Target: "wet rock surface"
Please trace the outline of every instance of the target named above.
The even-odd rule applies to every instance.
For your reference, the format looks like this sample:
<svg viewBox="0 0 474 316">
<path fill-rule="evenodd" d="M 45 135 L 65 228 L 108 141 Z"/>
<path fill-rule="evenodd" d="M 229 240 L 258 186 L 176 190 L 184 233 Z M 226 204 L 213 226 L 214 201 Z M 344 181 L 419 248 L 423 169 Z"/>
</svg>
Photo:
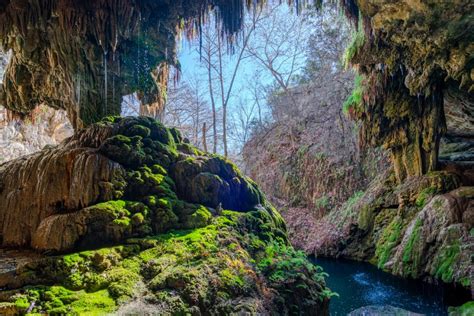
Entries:
<svg viewBox="0 0 474 316">
<path fill-rule="evenodd" d="M 369 261 L 381 268 L 395 274 L 406 277 L 426 279 L 430 281 L 437 279 L 447 283 L 455 282 L 471 289 L 471 255 L 474 250 L 473 227 L 472 214 L 474 210 L 474 202 L 473 187 L 462 183 L 460 179 L 470 174 L 468 170 L 455 172 L 435 172 L 422 177 L 412 178 L 397 186 L 394 177 L 388 173 L 372 183 L 365 193 L 350 201 L 342 208 L 333 212 L 321 220 L 317 225 L 329 225 L 333 229 L 323 231 L 319 241 L 313 244 L 313 251 L 318 254 Z"/>
<path fill-rule="evenodd" d="M 347 315 L 351 316 L 419 316 L 423 314 L 421 314 L 412 312 L 399 308 L 391 306 L 369 306 L 356 309 Z"/>
</svg>

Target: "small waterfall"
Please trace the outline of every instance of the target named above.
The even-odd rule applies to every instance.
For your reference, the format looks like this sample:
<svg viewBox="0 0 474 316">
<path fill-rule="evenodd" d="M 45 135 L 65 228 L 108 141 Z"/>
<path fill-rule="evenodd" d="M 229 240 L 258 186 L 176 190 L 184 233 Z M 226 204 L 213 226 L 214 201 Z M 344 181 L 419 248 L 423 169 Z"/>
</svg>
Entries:
<svg viewBox="0 0 474 316">
<path fill-rule="evenodd" d="M 75 90 L 75 96 L 77 104 L 77 106 L 80 106 L 81 96 L 81 78 L 79 74 L 78 73 L 76 77 Z"/>
<path fill-rule="evenodd" d="M 105 111 L 105 115 L 109 114 L 108 113 L 107 105 L 108 95 L 108 78 L 107 59 L 107 51 L 104 51 L 103 59 L 104 65 L 104 97 Z"/>
</svg>

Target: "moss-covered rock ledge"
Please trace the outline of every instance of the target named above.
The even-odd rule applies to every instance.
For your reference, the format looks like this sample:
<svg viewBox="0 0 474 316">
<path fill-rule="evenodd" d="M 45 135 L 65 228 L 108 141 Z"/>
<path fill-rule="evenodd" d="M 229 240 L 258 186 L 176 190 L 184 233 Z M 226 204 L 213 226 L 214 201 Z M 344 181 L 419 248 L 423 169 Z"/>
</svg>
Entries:
<svg viewBox="0 0 474 316">
<path fill-rule="evenodd" d="M 472 289 L 472 255 L 474 251 L 474 188 L 471 168 L 453 167 L 443 171 L 431 172 L 424 176 L 410 178 L 397 186 L 394 172 L 390 170 L 373 181 L 366 191 L 358 193 L 342 207 L 332 212 L 321 220 L 318 224 L 329 228 L 319 235 L 318 243 L 313 248 L 315 254 L 349 258 L 368 261 L 389 272 L 408 278 L 423 279 L 432 282 L 454 283 L 467 289 Z"/>
<path fill-rule="evenodd" d="M 18 266 L 10 272 L 0 275 L 0 314 L 40 313 L 57 314 L 96 314 L 141 312 L 160 314 L 196 315 L 244 313 L 281 314 L 327 314 L 330 291 L 326 288 L 322 271 L 289 245 L 283 220 L 252 181 L 242 175 L 234 165 L 220 157 L 203 153 L 187 143 L 176 130 L 166 128 L 152 119 L 111 117 L 82 130 L 59 146 L 0 166 L 0 223 L 3 246 L 33 248 L 48 255 Z"/>
</svg>

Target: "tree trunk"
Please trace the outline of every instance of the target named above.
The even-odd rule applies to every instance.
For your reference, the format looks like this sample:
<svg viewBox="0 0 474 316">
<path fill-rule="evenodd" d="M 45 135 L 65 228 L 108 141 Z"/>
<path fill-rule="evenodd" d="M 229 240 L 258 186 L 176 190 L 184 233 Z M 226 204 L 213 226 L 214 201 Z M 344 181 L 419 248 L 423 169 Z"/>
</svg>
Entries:
<svg viewBox="0 0 474 316">
<path fill-rule="evenodd" d="M 227 106 L 228 98 L 226 101 L 224 86 L 224 77 L 222 63 L 222 44 L 221 37 L 222 36 L 218 35 L 217 45 L 218 51 L 218 56 L 219 76 L 219 80 L 221 92 L 221 99 L 223 111 L 223 136 L 224 152 L 224 156 L 227 157 L 228 156 L 227 145 Z M 231 92 L 232 86 L 230 86 L 229 89 L 229 93 Z"/>
<path fill-rule="evenodd" d="M 208 85 L 211 101 L 212 111 L 213 131 L 213 153 L 215 154 L 217 151 L 217 124 L 216 109 L 214 96 L 212 84 L 212 78 L 211 59 L 210 61 L 211 55 L 209 51 L 208 58 Z"/>
<path fill-rule="evenodd" d="M 224 156 L 227 157 L 228 157 L 228 153 L 227 138 L 227 129 L 226 125 L 227 119 L 227 106 L 224 106 L 223 109 L 223 134 L 224 152 Z"/>
<path fill-rule="evenodd" d="M 206 122 L 204 122 L 202 128 L 202 138 L 203 150 L 206 152 L 208 152 L 207 146 L 207 142 L 206 131 L 207 133 L 206 126 Z"/>
</svg>

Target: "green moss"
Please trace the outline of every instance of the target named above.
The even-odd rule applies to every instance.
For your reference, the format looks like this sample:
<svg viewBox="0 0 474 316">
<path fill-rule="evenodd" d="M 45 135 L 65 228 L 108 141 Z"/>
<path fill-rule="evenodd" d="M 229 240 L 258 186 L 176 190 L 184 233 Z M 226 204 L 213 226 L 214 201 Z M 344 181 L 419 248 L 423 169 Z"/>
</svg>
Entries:
<svg viewBox="0 0 474 316">
<path fill-rule="evenodd" d="M 60 281 L 68 288 L 77 290 L 84 289 L 90 291 L 94 291 L 103 288 L 108 282 L 103 272 L 120 261 L 134 253 L 138 249 L 134 246 L 116 246 L 118 247 L 106 248 L 90 251 L 86 251 L 60 257 L 55 257 L 51 258 L 47 266 L 42 269 L 42 273 L 53 276 L 53 279 Z"/>
<path fill-rule="evenodd" d="M 149 137 L 151 133 L 151 130 L 147 127 L 140 125 L 137 124 L 132 126 L 126 131 L 125 135 L 132 137 L 136 136 L 140 136 L 143 138 Z"/>
<path fill-rule="evenodd" d="M 25 310 L 29 307 L 31 303 L 26 296 L 18 296 L 14 301 L 15 306 L 20 310 Z"/>
<path fill-rule="evenodd" d="M 16 304 L 17 308 L 24 311 L 34 302 L 35 304 L 30 314 L 38 313 L 42 314 L 46 313 L 49 315 L 62 315 L 66 314 L 71 315 L 101 315 L 112 312 L 116 309 L 115 301 L 110 297 L 107 290 L 103 290 L 90 293 L 83 291 L 72 291 L 60 286 L 38 286 L 26 288 L 24 293 L 16 300 L 23 302 L 20 305 Z"/>
<path fill-rule="evenodd" d="M 192 145 L 187 143 L 182 143 L 178 145 L 178 149 L 183 152 L 189 155 L 200 156 L 206 155 L 205 154 L 205 153 Z"/>
<path fill-rule="evenodd" d="M 141 213 L 137 213 L 132 216 L 131 220 L 134 225 L 139 225 L 144 223 L 145 222 L 145 218 L 143 214 Z"/>
<path fill-rule="evenodd" d="M 392 250 L 399 242 L 400 237 L 403 226 L 403 222 L 401 218 L 397 215 L 392 221 L 384 230 L 380 238 L 377 243 L 376 248 L 375 255 L 377 259 L 377 264 L 379 268 L 383 268 L 385 264 L 391 256 Z"/>
<path fill-rule="evenodd" d="M 288 281 L 294 282 L 293 286 L 303 291 L 306 286 L 305 281 L 309 276 L 315 284 L 324 282 L 325 273 L 323 273 L 320 267 L 314 265 L 308 261 L 305 253 L 301 251 L 297 251 L 283 243 L 276 241 L 272 241 L 265 249 L 265 255 L 258 261 L 257 265 L 260 271 L 268 277 L 269 281 L 273 283 L 276 288 L 285 287 Z M 322 300 L 337 294 L 328 290 L 323 292 L 313 299 Z M 311 297 L 311 293 L 305 293 L 310 297 Z M 310 275 L 307 274 L 309 271 Z"/>
<path fill-rule="evenodd" d="M 119 266 L 112 269 L 106 273 L 106 277 L 110 283 L 109 283 L 107 288 L 111 296 L 118 301 L 124 301 L 128 299 L 133 296 L 135 287 L 141 279 L 139 272 L 139 263 L 132 260 L 126 261 Z"/>
<path fill-rule="evenodd" d="M 205 226 L 210 223 L 210 221 L 212 217 L 212 215 L 209 210 L 205 207 L 201 205 L 199 205 L 195 212 L 188 216 L 186 218 L 182 228 L 186 229 L 202 227 Z"/>
<path fill-rule="evenodd" d="M 449 307 L 449 315 L 452 316 L 470 316 L 474 314 L 474 301 L 470 301 L 458 307 Z"/>
<path fill-rule="evenodd" d="M 417 245 L 419 241 L 422 227 L 423 223 L 421 219 L 417 219 L 414 226 L 413 230 L 410 236 L 408 241 L 403 250 L 402 260 L 404 267 L 404 275 L 411 275 L 416 278 L 416 273 L 419 267 L 420 259 L 421 254 L 417 252 Z"/>
<path fill-rule="evenodd" d="M 361 106 L 363 99 L 364 88 L 363 85 L 364 77 L 360 75 L 356 75 L 354 83 L 354 87 L 351 93 L 348 97 L 343 104 L 343 113 L 347 116 L 354 116 L 361 111 Z"/>
<path fill-rule="evenodd" d="M 126 208 L 126 202 L 122 200 L 112 200 L 106 202 L 100 203 L 93 206 L 95 210 L 96 209 L 104 212 L 109 213 L 116 217 L 126 216 L 130 215 L 130 213 Z"/>
<path fill-rule="evenodd" d="M 324 209 L 329 207 L 330 203 L 330 198 L 326 196 L 325 196 L 315 199 L 314 204 L 317 208 L 324 208 Z"/>
<path fill-rule="evenodd" d="M 415 204 L 417 207 L 422 208 L 425 206 L 431 196 L 432 197 L 437 191 L 438 190 L 434 187 L 429 187 L 424 189 L 419 193 L 415 202 Z"/>
<path fill-rule="evenodd" d="M 79 296 L 78 300 L 71 303 L 71 307 L 73 311 L 79 315 L 104 315 L 104 313 L 111 313 L 116 309 L 116 305 L 114 301 L 110 296 L 106 290 L 102 290 L 94 293 L 84 293 L 84 295 Z"/>
<path fill-rule="evenodd" d="M 113 312 L 116 306 L 140 294 L 138 284 L 146 284 L 149 291 L 162 302 L 169 313 L 175 313 L 179 310 L 189 313 L 194 305 L 211 311 L 221 298 L 231 299 L 238 296 L 249 295 L 255 297 L 262 295 L 257 284 L 273 287 L 278 295 L 283 295 L 288 302 L 299 302 L 292 307 L 295 312 L 303 306 L 326 299 L 331 293 L 324 289 L 324 274 L 308 261 L 304 253 L 295 251 L 287 242 L 277 215 L 261 210 L 245 213 L 223 211 L 221 216 L 212 217 L 206 207 L 198 206 L 193 213 L 210 222 L 207 226 L 192 230 L 174 231 L 152 237 L 130 240 L 130 245 L 82 252 L 49 259 L 49 269 L 41 268 L 43 277 L 54 274 L 54 280 L 63 286 L 30 288 L 27 294 L 16 298 L 18 305 L 27 306 L 35 298 L 37 311 L 43 310 L 51 314 L 96 314 Z M 218 312 L 226 314 L 232 313 L 232 306 L 225 304 Z M 159 199 L 157 205 L 168 207 L 173 202 Z M 287 289 L 297 289 L 301 295 L 293 295 L 294 291 Z"/>
<path fill-rule="evenodd" d="M 236 271 L 229 268 L 224 268 L 220 273 L 221 282 L 223 282 L 225 286 L 226 287 L 234 289 L 240 289 L 244 287 L 245 286 L 245 282 L 242 276 L 238 273 L 236 273 Z"/>
<path fill-rule="evenodd" d="M 354 57 L 364 45 L 365 41 L 365 33 L 361 26 L 362 25 L 360 25 L 357 31 L 352 33 L 351 40 L 349 44 L 346 48 L 343 55 L 343 63 L 346 69 L 350 64 L 351 62 Z"/>
<path fill-rule="evenodd" d="M 471 287 L 471 283 L 472 283 L 470 278 L 468 277 L 462 277 L 460 281 L 461 285 L 462 285 L 467 288 Z"/>
<path fill-rule="evenodd" d="M 454 264 L 456 263 L 459 256 L 461 252 L 461 249 L 459 240 L 457 240 L 452 244 L 443 248 L 440 255 L 436 258 L 436 269 L 435 276 L 442 279 L 444 282 L 448 283 L 453 281 L 454 268 Z"/>
<path fill-rule="evenodd" d="M 370 205 L 365 205 L 359 210 L 358 219 L 358 224 L 359 228 L 363 230 L 367 230 L 372 226 L 374 218 L 375 213 L 375 209 L 374 206 Z"/>
<path fill-rule="evenodd" d="M 158 164 L 155 164 L 150 167 L 151 168 L 151 172 L 153 172 L 155 174 L 167 175 L 167 173 L 166 169 L 162 167 L 162 166 Z"/>
</svg>

